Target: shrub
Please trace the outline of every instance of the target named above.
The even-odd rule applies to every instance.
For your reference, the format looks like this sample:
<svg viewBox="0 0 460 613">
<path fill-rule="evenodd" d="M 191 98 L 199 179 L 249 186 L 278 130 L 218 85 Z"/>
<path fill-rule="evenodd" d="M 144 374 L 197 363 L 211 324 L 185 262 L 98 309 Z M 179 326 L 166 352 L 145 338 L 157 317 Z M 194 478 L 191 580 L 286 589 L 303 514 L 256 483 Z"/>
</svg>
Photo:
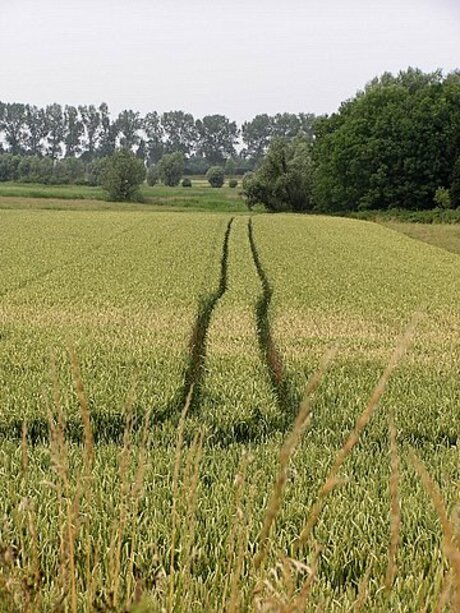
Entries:
<svg viewBox="0 0 460 613">
<path fill-rule="evenodd" d="M 228 184 L 230 188 L 236 188 L 238 185 L 238 181 L 235 179 L 233 178 L 229 180 Z"/>
<path fill-rule="evenodd" d="M 442 187 L 438 187 L 435 193 L 434 197 L 434 201 L 437 207 L 443 209 L 450 209 L 452 205 L 451 198 L 449 190 Z"/>
<path fill-rule="evenodd" d="M 137 158 L 130 152 L 124 149 L 117 152 L 108 159 L 104 169 L 102 186 L 108 193 L 110 199 L 116 201 L 127 201 L 139 198 L 139 187 L 145 178 L 145 168 L 143 162 Z"/>
<path fill-rule="evenodd" d="M 148 186 L 152 186 L 156 185 L 159 179 L 159 173 L 158 169 L 156 165 L 150 165 L 147 171 L 146 179 Z"/>
<path fill-rule="evenodd" d="M 273 141 L 265 157 L 256 171 L 246 174 L 243 180 L 243 192 L 246 197 L 249 208 L 258 203 L 263 204 L 268 210 L 277 211 L 287 210 L 300 211 L 311 210 L 313 206 L 311 193 L 312 189 L 312 165 L 310 152 L 311 146 L 304 137 L 298 137 L 292 141 L 277 139 Z"/>
<path fill-rule="evenodd" d="M 214 166 L 209 168 L 206 174 L 206 177 L 211 187 L 215 188 L 219 188 L 223 186 L 225 178 L 224 170 L 218 166 Z"/>
<path fill-rule="evenodd" d="M 192 187 L 192 183 L 190 179 L 186 177 L 182 181 L 182 187 L 188 188 Z"/>
<path fill-rule="evenodd" d="M 161 157 L 159 164 L 159 177 L 163 184 L 170 186 L 178 186 L 184 171 L 184 157 L 182 153 L 176 152 L 177 153 L 166 154 Z"/>
<path fill-rule="evenodd" d="M 102 185 L 103 181 L 105 166 L 107 162 L 108 158 L 104 157 L 102 158 L 96 159 L 88 163 L 86 167 L 85 180 L 88 185 L 93 186 L 98 186 Z"/>
</svg>

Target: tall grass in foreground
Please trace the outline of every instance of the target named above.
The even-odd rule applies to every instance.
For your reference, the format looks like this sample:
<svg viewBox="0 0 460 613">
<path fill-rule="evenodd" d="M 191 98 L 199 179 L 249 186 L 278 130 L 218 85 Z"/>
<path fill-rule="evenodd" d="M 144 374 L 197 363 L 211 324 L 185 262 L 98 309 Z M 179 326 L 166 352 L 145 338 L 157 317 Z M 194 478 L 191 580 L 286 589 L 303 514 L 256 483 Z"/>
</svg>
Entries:
<svg viewBox="0 0 460 613">
<path fill-rule="evenodd" d="M 415 325 L 414 320 L 397 346 L 368 403 L 338 452 L 314 503 L 305 513 L 305 520 L 295 548 L 296 557 L 289 556 L 278 547 L 276 525 L 287 485 L 289 466 L 301 437 L 308 425 L 316 394 L 332 356 L 328 354 L 309 382 L 297 418 L 280 451 L 278 469 L 256 542 L 250 539 L 250 523 L 253 512 L 246 477 L 251 460 L 250 449 L 243 452 L 233 486 L 231 521 L 220 529 L 225 532 L 224 570 L 206 569 L 215 592 L 207 596 L 194 572 L 199 548 L 207 545 L 199 541 L 197 525 L 200 520 L 198 493 L 205 431 L 197 430 L 190 445 L 186 446 L 184 436 L 192 389 L 184 406 L 178 427 L 171 479 L 171 517 L 167 559 L 158 559 L 153 541 L 149 572 L 143 571 L 138 559 L 138 547 L 142 535 L 137 530 L 150 458 L 149 414 L 137 439 L 132 430 L 132 407 L 135 389 L 130 390 L 126 403 L 128 418 L 118 460 L 118 485 L 116 514 L 99 532 L 93 530 L 101 494 L 97 482 L 102 476 L 95 472 L 95 449 L 85 389 L 76 355 L 71 350 L 71 366 L 83 424 L 84 442 L 80 449 L 81 461 L 75 467 L 65 435 L 65 422 L 57 374 L 53 374 L 54 406 L 49 408 L 50 433 L 49 456 L 52 470 L 48 471 L 48 485 L 54 493 L 54 510 L 59 517 L 56 551 L 40 550 L 39 518 L 32 498 L 24 497 L 10 518 L 5 518 L 0 545 L 0 609 L 32 611 L 48 610 L 63 611 L 180 611 L 219 610 L 232 612 L 245 610 L 287 612 L 314 610 L 390 610 L 391 595 L 396 588 L 401 521 L 399 490 L 400 462 L 396 427 L 391 414 L 389 421 L 391 471 L 388 504 L 390 519 L 387 571 L 374 578 L 380 589 L 369 590 L 369 579 L 373 569 L 371 559 L 352 603 L 332 602 L 321 595 L 318 563 L 321 547 L 315 540 L 315 527 L 333 489 L 341 485 L 340 470 L 351 454 L 377 407 L 390 377 L 408 347 Z M 460 551 L 455 521 L 449 517 L 441 492 L 418 456 L 412 451 L 410 459 L 436 511 L 443 534 L 443 579 L 420 610 L 460 610 Z M 30 451 L 27 441 L 27 425 L 24 421 L 21 443 L 21 470 L 26 476 L 30 468 Z"/>
</svg>

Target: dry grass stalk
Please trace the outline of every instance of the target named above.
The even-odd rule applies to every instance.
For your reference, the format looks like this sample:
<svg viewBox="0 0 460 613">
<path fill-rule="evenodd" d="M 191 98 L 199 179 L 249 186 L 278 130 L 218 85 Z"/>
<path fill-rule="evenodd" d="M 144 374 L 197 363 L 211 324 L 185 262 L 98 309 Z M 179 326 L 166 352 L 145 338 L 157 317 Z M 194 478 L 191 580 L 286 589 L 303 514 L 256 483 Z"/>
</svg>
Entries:
<svg viewBox="0 0 460 613">
<path fill-rule="evenodd" d="M 446 556 L 450 563 L 453 575 L 453 587 L 454 591 L 453 602 L 453 610 L 460 611 L 460 550 L 456 541 L 455 529 L 448 516 L 442 495 L 439 487 L 428 472 L 424 464 L 412 449 L 410 453 L 410 458 L 416 470 L 420 477 L 424 487 L 434 506 L 440 522 L 443 534 L 443 548 Z"/>
<path fill-rule="evenodd" d="M 192 400 L 194 388 L 194 384 L 192 384 L 189 389 L 179 422 L 176 443 L 173 477 L 172 490 L 172 507 L 171 514 L 172 518 L 171 541 L 169 580 L 168 609 L 173 611 L 174 605 L 175 573 L 174 567 L 175 559 L 175 549 L 178 523 L 179 519 L 177 509 L 179 485 L 179 479 L 184 435 L 185 421 Z"/>
<path fill-rule="evenodd" d="M 84 475 L 90 477 L 94 455 L 94 446 L 92 429 L 90 417 L 90 412 L 87 397 L 85 391 L 80 367 L 75 350 L 72 346 L 69 349 L 71 367 L 78 399 L 79 403 L 83 426 L 84 434 L 84 447 L 85 453 L 84 457 L 85 463 Z"/>
<path fill-rule="evenodd" d="M 131 521 L 130 548 L 128 558 L 128 570 L 126 578 L 126 603 L 125 608 L 128 610 L 132 602 L 132 598 L 134 562 L 137 544 L 137 522 L 139 503 L 143 490 L 146 467 L 146 452 L 148 447 L 151 434 L 150 428 L 151 408 L 145 415 L 141 441 L 138 450 L 137 465 L 131 497 L 132 501 L 131 516 Z"/>
<path fill-rule="evenodd" d="M 389 426 L 390 449 L 391 465 L 390 488 L 391 505 L 390 518 L 391 522 L 390 531 L 390 540 L 388 564 L 385 581 L 385 588 L 388 594 L 392 589 L 397 572 L 397 554 L 400 542 L 401 518 L 399 491 L 400 459 L 397 446 L 397 433 L 393 414 L 391 412 Z"/>
<path fill-rule="evenodd" d="M 123 446 L 120 454 L 119 469 L 120 492 L 119 515 L 118 519 L 114 520 L 112 531 L 113 535 L 110 550 L 112 554 L 110 567 L 111 571 L 110 591 L 111 597 L 111 606 L 116 610 L 118 606 L 118 598 L 120 579 L 121 557 L 121 551 L 124 533 L 128 512 L 127 508 L 130 488 L 129 477 L 130 460 L 132 437 L 132 406 L 129 406 L 126 421 L 123 439 Z"/>
<path fill-rule="evenodd" d="M 298 413 L 292 429 L 285 441 L 280 451 L 279 462 L 279 468 L 274 485 L 271 497 L 265 514 L 261 532 L 259 538 L 259 548 L 254 560 L 254 567 L 257 571 L 261 566 L 267 554 L 268 544 L 270 532 L 278 514 L 282 501 L 288 477 L 289 462 L 311 418 L 311 412 L 314 401 L 314 395 L 329 365 L 337 353 L 337 349 L 333 348 L 326 353 L 321 362 L 319 367 L 310 378 L 307 384 L 302 402 L 300 404 Z"/>
<path fill-rule="evenodd" d="M 186 593 L 187 599 L 192 596 L 190 588 L 191 583 L 190 579 L 190 575 L 194 554 L 194 547 L 196 523 L 196 516 L 197 500 L 199 480 L 199 474 L 203 450 L 203 432 L 201 431 L 195 435 L 186 463 L 186 475 L 183 488 L 184 503 L 187 507 L 187 512 L 184 527 L 184 538 L 183 542 L 181 566 L 180 572 L 183 585 L 188 587 Z"/>
<path fill-rule="evenodd" d="M 421 318 L 420 314 L 416 313 L 396 347 L 390 360 L 374 390 L 365 409 L 357 420 L 354 428 L 339 451 L 324 483 L 319 492 L 317 501 L 313 506 L 303 529 L 298 539 L 297 546 L 301 546 L 308 542 L 309 538 L 323 508 L 327 496 L 336 486 L 340 482 L 338 475 L 340 469 L 355 446 L 358 442 L 362 432 L 369 422 L 379 403 L 391 375 L 399 363 L 409 346 L 417 325 Z"/>
<path fill-rule="evenodd" d="M 369 579 L 372 567 L 372 559 L 369 564 L 365 574 L 359 584 L 357 600 L 353 604 L 350 610 L 350 613 L 353 612 L 354 613 L 361 610 L 366 603 L 369 597 Z"/>
<path fill-rule="evenodd" d="M 313 560 L 309 572 L 308 576 L 303 585 L 300 592 L 292 602 L 286 607 L 285 612 L 288 613 L 295 613 L 298 611 L 305 611 L 312 586 L 317 576 L 318 564 L 318 560 L 320 551 L 320 547 L 316 546 L 313 556 Z"/>
<path fill-rule="evenodd" d="M 22 423 L 21 444 L 21 468 L 24 475 L 27 471 L 28 465 L 28 455 L 27 432 L 27 422 L 25 418 Z"/>
<path fill-rule="evenodd" d="M 453 584 L 453 572 L 451 568 L 444 576 L 441 587 L 436 604 L 435 613 L 444 613 L 450 601 Z"/>
<path fill-rule="evenodd" d="M 244 548 L 245 518 L 242 506 L 242 502 L 246 478 L 246 474 L 249 461 L 249 453 L 243 452 L 240 460 L 240 464 L 238 472 L 234 479 L 235 495 L 235 501 L 234 506 L 235 510 L 232 523 L 227 542 L 227 571 L 225 575 L 225 579 L 222 600 L 221 609 L 231 613 L 237 611 L 239 607 L 239 601 L 238 588 L 244 556 Z M 230 587 L 230 596 L 227 601 L 227 594 Z"/>
<path fill-rule="evenodd" d="M 65 438 L 65 423 L 60 395 L 60 389 L 55 358 L 52 354 L 51 361 L 51 373 L 53 385 L 53 397 L 57 415 L 57 424 L 51 414 L 49 414 L 50 436 L 50 450 L 51 460 L 55 471 L 59 478 L 56 487 L 58 494 L 58 501 L 60 512 L 65 518 L 61 529 L 60 542 L 60 569 L 59 573 L 62 583 L 62 600 L 65 601 L 70 591 L 70 609 L 73 613 L 77 613 L 77 589 L 75 555 L 75 544 L 78 507 L 80 492 L 77 484 L 75 497 L 72 501 L 69 471 L 69 461 L 68 450 Z"/>
</svg>

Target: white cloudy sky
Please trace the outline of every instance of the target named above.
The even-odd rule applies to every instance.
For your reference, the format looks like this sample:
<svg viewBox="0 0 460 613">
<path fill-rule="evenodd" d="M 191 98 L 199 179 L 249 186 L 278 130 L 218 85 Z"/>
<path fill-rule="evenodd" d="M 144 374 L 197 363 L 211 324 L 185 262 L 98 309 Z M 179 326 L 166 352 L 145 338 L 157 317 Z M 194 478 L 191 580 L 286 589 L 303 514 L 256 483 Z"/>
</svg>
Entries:
<svg viewBox="0 0 460 613">
<path fill-rule="evenodd" d="M 411 65 L 427 70 L 460 68 L 460 0 L 95 0 L 0 0 L 0 100 L 27 102 L 43 105 L 56 101 L 63 104 L 108 103 L 114 113 L 129 107 L 140 111 L 184 109 L 198 117 L 210 113 L 223 113 L 240 122 L 262 112 L 332 112 L 374 76 L 388 70 L 394 72 Z"/>
</svg>

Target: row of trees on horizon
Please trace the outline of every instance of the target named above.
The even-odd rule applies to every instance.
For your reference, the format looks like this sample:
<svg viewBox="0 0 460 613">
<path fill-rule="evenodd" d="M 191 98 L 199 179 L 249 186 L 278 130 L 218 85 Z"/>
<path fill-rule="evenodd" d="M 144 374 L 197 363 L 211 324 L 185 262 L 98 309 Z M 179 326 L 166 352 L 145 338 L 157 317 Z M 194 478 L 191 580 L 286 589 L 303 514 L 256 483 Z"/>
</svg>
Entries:
<svg viewBox="0 0 460 613">
<path fill-rule="evenodd" d="M 245 171 L 256 164 L 265 154 L 271 141 L 277 137 L 292 138 L 302 132 L 308 139 L 313 139 L 316 116 L 309 113 L 280 113 L 273 116 L 261 114 L 246 122 L 239 128 L 235 122 L 220 114 L 208 115 L 196 120 L 192 114 L 179 110 L 160 114 L 154 111 L 142 116 L 139 112 L 128 109 L 121 111 L 116 118 L 111 118 L 108 104 L 78 106 L 65 106 L 55 103 L 42 108 L 29 104 L 0 102 L 0 153 L 7 152 L 13 155 L 47 156 L 54 160 L 64 157 L 77 157 L 86 162 L 112 155 L 119 147 L 131 151 L 148 165 L 156 164 L 165 153 L 180 152 L 198 172 L 205 172 L 209 165 L 222 164 L 230 158 L 240 161 Z"/>
</svg>

